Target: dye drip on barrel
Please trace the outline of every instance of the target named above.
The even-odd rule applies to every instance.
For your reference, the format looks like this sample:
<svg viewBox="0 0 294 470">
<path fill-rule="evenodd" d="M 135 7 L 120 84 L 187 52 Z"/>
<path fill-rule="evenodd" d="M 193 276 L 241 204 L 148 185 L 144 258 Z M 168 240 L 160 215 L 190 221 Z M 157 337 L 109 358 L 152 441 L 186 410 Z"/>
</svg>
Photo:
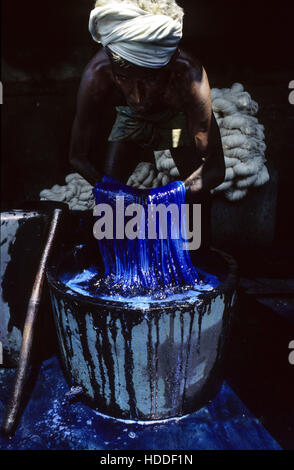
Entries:
<svg viewBox="0 0 294 470">
<path fill-rule="evenodd" d="M 184 208 L 186 188 L 183 182 L 177 181 L 163 187 L 146 190 L 137 189 L 124 185 L 108 177 L 104 177 L 103 182 L 96 185 L 94 192 L 97 205 L 106 204 L 111 210 L 106 215 L 105 223 L 110 222 L 111 231 L 110 238 L 104 238 L 97 240 L 104 267 L 104 272 L 99 272 L 94 266 L 80 273 L 65 282 L 70 288 L 83 294 L 95 297 L 114 298 L 139 298 L 162 299 L 170 296 L 186 293 L 191 290 L 197 291 L 210 290 L 219 284 L 218 278 L 195 268 L 191 261 L 189 250 L 183 248 L 187 238 L 187 227 L 186 212 Z M 165 218 L 160 221 L 155 210 L 160 204 L 166 208 L 171 208 L 165 212 Z M 133 232 L 136 236 L 131 238 L 123 232 L 128 223 L 132 224 Z M 132 204 L 136 204 L 136 211 L 131 210 L 131 215 L 124 211 Z M 117 214 L 124 223 L 123 227 L 118 225 Z M 125 217 L 121 218 L 122 212 Z"/>
</svg>

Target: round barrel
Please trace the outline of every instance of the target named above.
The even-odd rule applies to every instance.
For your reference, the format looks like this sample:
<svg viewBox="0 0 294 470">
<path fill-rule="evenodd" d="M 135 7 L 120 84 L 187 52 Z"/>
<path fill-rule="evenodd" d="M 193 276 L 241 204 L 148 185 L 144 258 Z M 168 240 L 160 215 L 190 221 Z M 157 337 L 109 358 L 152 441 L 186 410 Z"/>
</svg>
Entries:
<svg viewBox="0 0 294 470">
<path fill-rule="evenodd" d="M 230 256 L 220 251 L 212 250 L 206 254 L 202 264 L 204 268 L 214 266 L 222 281 L 219 287 L 184 301 L 168 301 L 168 299 L 152 302 L 149 306 L 119 301 L 109 301 L 85 296 L 71 290 L 60 280 L 66 272 L 75 272 L 83 267 L 88 256 L 86 246 L 80 245 L 59 256 L 47 270 L 47 274 L 62 357 L 68 379 L 70 384 L 82 387 L 84 401 L 102 413 L 118 418 L 140 420 L 154 420 L 182 416 L 198 409 L 214 396 L 219 389 L 223 379 L 223 360 L 234 302 L 237 279 L 235 262 Z"/>
</svg>

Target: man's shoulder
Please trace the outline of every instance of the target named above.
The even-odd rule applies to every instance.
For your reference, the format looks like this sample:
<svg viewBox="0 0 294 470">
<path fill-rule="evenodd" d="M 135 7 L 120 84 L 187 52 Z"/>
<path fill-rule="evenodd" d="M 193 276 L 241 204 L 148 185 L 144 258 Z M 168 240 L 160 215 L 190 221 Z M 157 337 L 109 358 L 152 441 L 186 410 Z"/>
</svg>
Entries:
<svg viewBox="0 0 294 470">
<path fill-rule="evenodd" d="M 196 80 L 201 78 L 204 68 L 200 61 L 193 55 L 182 49 L 180 49 L 179 54 L 176 59 L 173 67 L 176 72 L 179 73 L 185 74 L 186 78 Z"/>
<path fill-rule="evenodd" d="M 113 86 L 113 83 L 111 69 L 109 58 L 102 48 L 90 61 L 85 68 L 83 74 L 81 84 L 85 92 L 96 95 L 102 93 L 104 93 Z"/>
<path fill-rule="evenodd" d="M 199 109 L 209 109 L 211 105 L 210 98 L 210 88 L 208 78 L 205 70 L 200 61 L 189 53 L 181 50 L 173 66 L 174 74 L 174 83 L 180 97 L 182 107 L 187 110 L 196 109 L 198 114 Z"/>
<path fill-rule="evenodd" d="M 113 82 L 109 60 L 103 50 L 100 50 L 90 61 L 85 68 L 81 79 L 77 101 L 77 115 L 79 118 L 80 122 L 87 122 L 97 115 L 97 111 L 103 106 L 112 94 Z"/>
</svg>

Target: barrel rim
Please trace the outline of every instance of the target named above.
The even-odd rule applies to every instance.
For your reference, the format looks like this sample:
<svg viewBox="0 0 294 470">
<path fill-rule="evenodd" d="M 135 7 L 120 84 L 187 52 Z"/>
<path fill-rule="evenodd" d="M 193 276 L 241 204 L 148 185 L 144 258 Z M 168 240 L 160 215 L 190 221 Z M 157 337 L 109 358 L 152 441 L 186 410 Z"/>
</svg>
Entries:
<svg viewBox="0 0 294 470">
<path fill-rule="evenodd" d="M 210 301 L 216 297 L 232 293 L 236 289 L 238 280 L 238 265 L 234 258 L 229 254 L 221 250 L 211 247 L 209 251 L 215 253 L 221 257 L 228 267 L 228 273 L 226 277 L 219 286 L 209 291 L 199 293 L 194 301 L 180 300 L 176 302 L 176 306 L 180 308 L 187 307 L 191 308 L 191 306 Z M 76 301 L 84 305 L 95 306 L 97 307 L 102 306 L 114 309 L 118 309 L 123 301 L 113 301 L 106 299 L 90 297 L 79 293 L 64 284 L 61 280 L 57 279 L 56 272 L 60 264 L 60 259 L 58 264 L 58 262 L 47 267 L 46 272 L 46 276 L 50 289 L 57 291 L 60 296 L 73 302 Z M 130 303 L 126 299 L 124 302 L 124 309 L 127 304 L 128 310 L 150 310 L 154 311 L 164 309 L 175 309 L 175 300 L 162 299 L 152 301 L 152 306 L 148 304 L 139 307 Z"/>
<path fill-rule="evenodd" d="M 63 210 L 68 211 L 68 206 L 66 203 L 57 201 L 37 200 L 25 200 L 16 205 L 6 204 L 1 204 L 0 214 L 7 213 L 11 213 L 15 212 L 20 213 L 29 213 L 34 212 L 42 214 L 45 213 L 53 213 L 54 209 L 58 209 L 58 208 Z"/>
</svg>

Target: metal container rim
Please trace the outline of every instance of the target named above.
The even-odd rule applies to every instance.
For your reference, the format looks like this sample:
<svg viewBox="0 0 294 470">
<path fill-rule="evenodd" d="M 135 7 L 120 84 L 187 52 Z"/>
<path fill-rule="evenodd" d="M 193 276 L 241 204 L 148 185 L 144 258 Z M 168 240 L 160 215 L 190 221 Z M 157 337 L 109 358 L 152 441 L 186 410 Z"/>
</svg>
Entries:
<svg viewBox="0 0 294 470">
<path fill-rule="evenodd" d="M 196 305 L 204 301 L 208 301 L 220 296 L 233 292 L 236 289 L 238 280 L 238 265 L 234 258 L 229 254 L 221 250 L 211 247 L 209 251 L 220 256 L 227 266 L 228 270 L 226 277 L 219 286 L 209 291 L 198 294 L 194 302 L 190 301 L 188 302 L 184 299 L 176 302 L 177 307 L 191 307 L 191 305 Z M 47 267 L 46 272 L 46 276 L 49 287 L 71 301 L 77 301 L 85 305 L 106 306 L 112 309 L 118 309 L 121 302 L 91 297 L 78 293 L 65 285 L 63 282 L 57 279 L 56 272 L 60 264 L 60 260 L 55 264 Z M 154 311 L 164 309 L 175 309 L 175 301 L 163 299 L 165 300 L 152 301 L 152 306 L 148 306 L 146 309 Z M 132 304 L 131 304 L 126 300 L 125 302 L 128 306 L 128 310 L 132 310 L 137 311 L 139 308 Z"/>
</svg>

